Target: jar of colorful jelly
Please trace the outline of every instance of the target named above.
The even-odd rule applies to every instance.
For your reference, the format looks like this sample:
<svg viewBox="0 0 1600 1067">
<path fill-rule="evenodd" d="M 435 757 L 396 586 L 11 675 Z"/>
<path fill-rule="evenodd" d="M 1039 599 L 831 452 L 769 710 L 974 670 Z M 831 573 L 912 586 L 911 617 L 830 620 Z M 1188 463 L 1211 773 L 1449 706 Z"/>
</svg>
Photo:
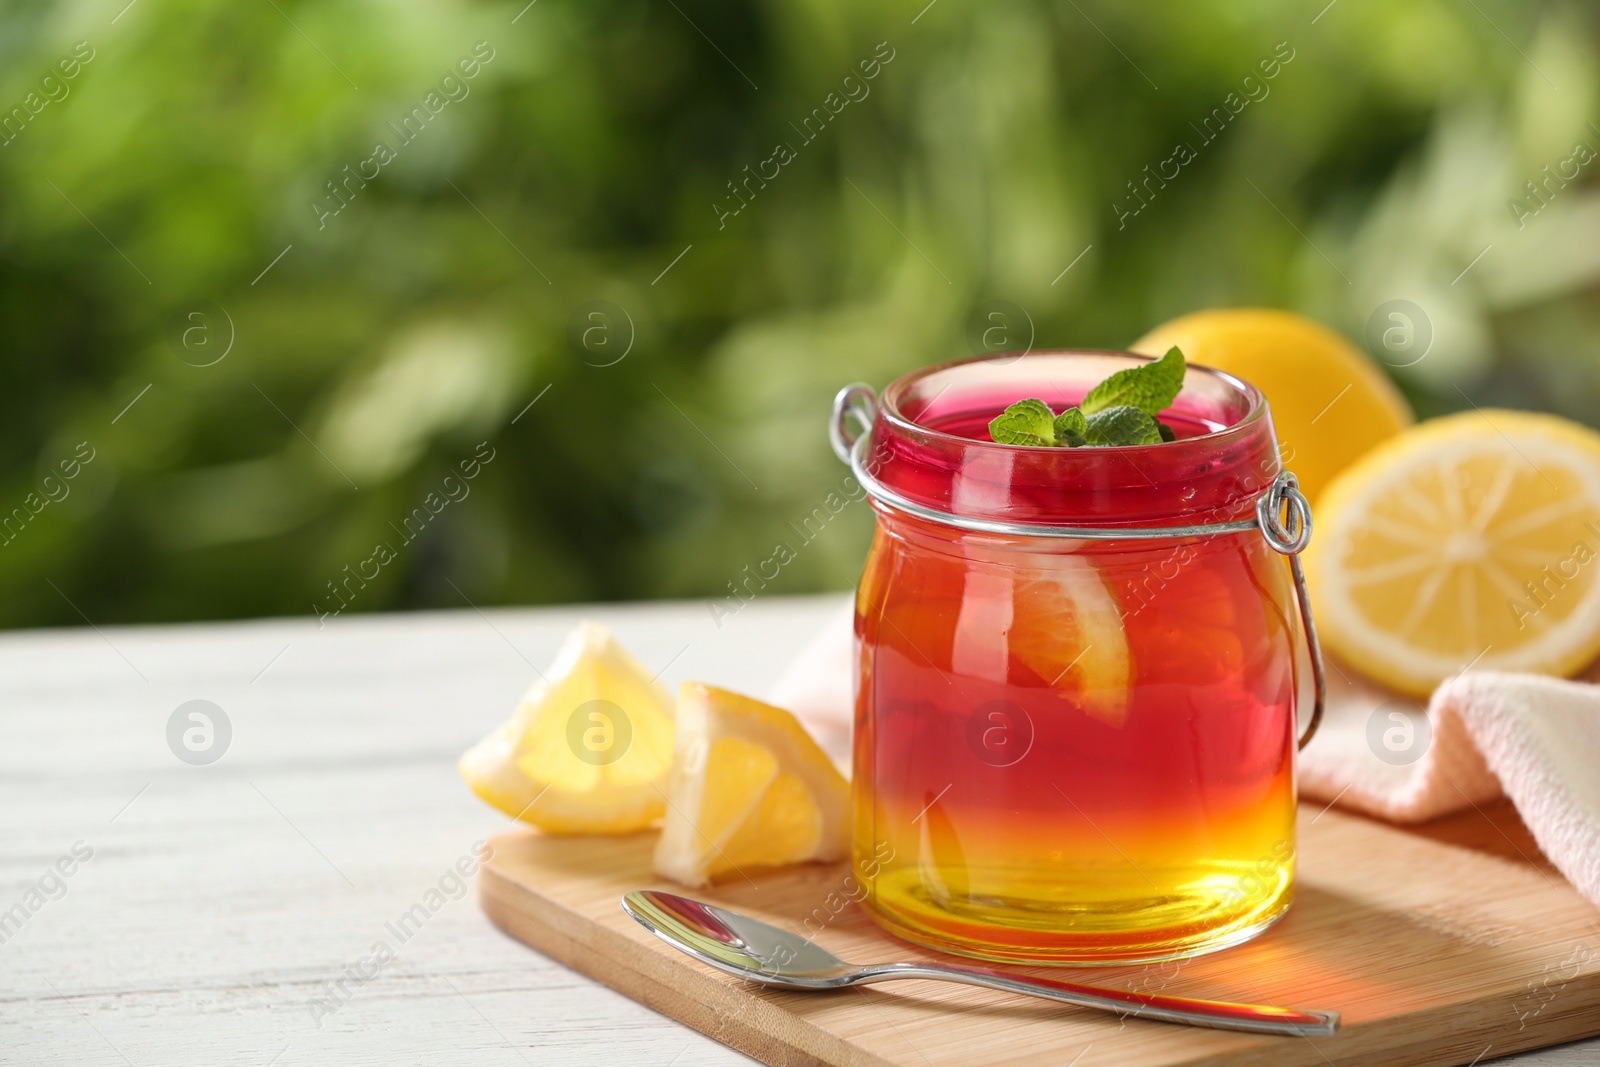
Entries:
<svg viewBox="0 0 1600 1067">
<path fill-rule="evenodd" d="M 1143 447 L 1063 448 L 999 445 L 989 438 L 988 421 L 1021 397 L 1040 397 L 1057 410 L 1077 404 L 1094 384 L 1145 357 L 1113 352 L 1061 351 L 985 357 L 931 367 L 896 380 L 878 399 L 862 384 L 840 391 L 830 437 L 873 501 L 876 530 L 856 606 L 857 679 L 853 763 L 855 869 L 869 913 L 892 933 L 936 949 L 990 959 L 1077 964 L 1137 962 L 1198 954 L 1244 941 L 1282 917 L 1291 902 L 1295 867 L 1297 710 L 1303 690 L 1315 699 L 1302 745 L 1322 712 L 1322 667 L 1297 556 L 1310 537 L 1310 508 L 1281 464 L 1267 403 L 1257 389 L 1228 374 L 1192 365 L 1177 400 L 1162 416 L 1178 439 Z"/>
</svg>

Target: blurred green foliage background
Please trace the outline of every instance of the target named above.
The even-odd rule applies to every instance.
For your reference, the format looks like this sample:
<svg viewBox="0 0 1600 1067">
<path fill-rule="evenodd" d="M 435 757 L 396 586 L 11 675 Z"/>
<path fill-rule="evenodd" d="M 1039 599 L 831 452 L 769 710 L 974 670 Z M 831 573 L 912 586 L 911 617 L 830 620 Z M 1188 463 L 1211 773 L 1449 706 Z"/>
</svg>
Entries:
<svg viewBox="0 0 1600 1067">
<path fill-rule="evenodd" d="M 1134 5 L 1097 1 L 539 0 L 535 3 L 99 0 L 6 6 L 0 18 L 0 103 L 10 117 L 0 150 L 0 509 L 14 516 L 0 546 L 0 626 L 302 614 L 339 606 L 329 592 L 350 566 L 380 569 L 342 610 L 718 595 L 841 483 L 823 431 L 833 391 L 973 351 L 973 323 L 989 301 L 1011 301 L 1032 319 L 1033 345 L 1123 346 L 1163 319 L 1206 305 L 1267 304 L 1304 310 L 1361 341 L 1375 307 L 1399 298 L 1423 308 L 1434 334 L 1426 359 L 1393 372 L 1422 414 L 1487 403 L 1557 410 L 1594 426 L 1600 397 L 1600 162 L 1534 201 L 1525 185 L 1599 140 L 1600 13 L 1580 3 L 1176 0 Z M 776 591 L 846 588 L 861 563 L 870 516 L 855 504 L 783 570 Z M 1294 56 L 1209 144 L 1195 128 L 1283 43 Z M 1118 220 L 1136 180 L 1186 140 L 1199 152 L 1136 216 Z M 729 184 L 769 164 L 781 143 L 793 156 L 738 201 Z M 380 141 L 394 152 L 370 180 L 346 180 L 370 161 Z M 482 451 L 493 455 L 471 481 L 443 479 Z M 403 524 L 436 493 L 420 535 Z M 61 477 L 81 441 L 94 459 Z"/>
</svg>

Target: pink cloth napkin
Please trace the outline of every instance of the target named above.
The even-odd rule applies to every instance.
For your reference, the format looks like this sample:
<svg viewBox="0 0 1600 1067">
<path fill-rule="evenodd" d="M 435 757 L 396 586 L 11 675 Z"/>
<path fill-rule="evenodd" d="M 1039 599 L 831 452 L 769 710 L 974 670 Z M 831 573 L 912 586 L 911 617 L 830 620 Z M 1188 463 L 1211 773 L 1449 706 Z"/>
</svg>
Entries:
<svg viewBox="0 0 1600 1067">
<path fill-rule="evenodd" d="M 1419 822 L 1509 796 L 1546 857 L 1588 900 L 1600 907 L 1600 687 L 1590 681 L 1567 681 L 1538 675 L 1471 671 L 1441 684 L 1426 707 L 1363 681 L 1349 669 L 1329 663 L 1329 700 L 1319 733 L 1299 756 L 1301 794 L 1401 823 Z M 850 610 L 846 609 L 828 623 L 797 655 L 769 695 L 770 701 L 795 713 L 836 761 L 848 759 L 852 718 L 853 653 Z M 1585 677 L 1600 678 L 1600 663 Z"/>
</svg>

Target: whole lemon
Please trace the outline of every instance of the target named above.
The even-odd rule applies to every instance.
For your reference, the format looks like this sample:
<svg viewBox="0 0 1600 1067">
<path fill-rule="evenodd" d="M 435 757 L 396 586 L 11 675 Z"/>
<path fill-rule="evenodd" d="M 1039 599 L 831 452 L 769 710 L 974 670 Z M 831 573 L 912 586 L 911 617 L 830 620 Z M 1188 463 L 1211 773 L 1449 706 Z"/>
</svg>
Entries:
<svg viewBox="0 0 1600 1067">
<path fill-rule="evenodd" d="M 1177 345 L 1188 361 L 1228 372 L 1253 384 L 1263 392 L 1269 402 L 1286 469 L 1294 471 L 1307 498 L 1314 503 L 1322 488 L 1338 473 L 1369 450 L 1413 422 L 1413 415 L 1404 398 L 1378 367 L 1340 334 L 1306 317 L 1282 309 L 1209 309 L 1180 317 L 1153 329 L 1131 347 L 1134 352 L 1156 356 Z"/>
</svg>

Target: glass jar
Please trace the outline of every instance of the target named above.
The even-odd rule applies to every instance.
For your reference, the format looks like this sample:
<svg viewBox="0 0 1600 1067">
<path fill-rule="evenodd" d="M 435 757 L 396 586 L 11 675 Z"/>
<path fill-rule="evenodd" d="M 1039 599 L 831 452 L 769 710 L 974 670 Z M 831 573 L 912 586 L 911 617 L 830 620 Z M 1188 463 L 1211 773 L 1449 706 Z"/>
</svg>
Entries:
<svg viewBox="0 0 1600 1067">
<path fill-rule="evenodd" d="M 990 959 L 1081 964 L 1138 962 L 1197 954 L 1244 941 L 1280 918 L 1290 904 L 1294 877 L 1296 710 L 1303 679 L 1316 695 L 1308 736 L 1322 710 L 1322 669 L 1296 554 L 1310 537 L 1310 510 L 1280 460 L 1266 401 L 1255 388 L 1227 374 L 1190 365 L 1181 395 L 1163 417 L 1179 439 L 1158 445 L 1106 448 L 1021 447 L 992 443 L 986 423 L 1012 401 L 1039 396 L 1058 411 L 1077 403 L 1094 384 L 1144 358 L 1123 353 L 1072 351 L 982 357 L 928 368 L 899 379 L 877 400 L 860 384 L 840 392 L 831 437 L 872 498 L 877 530 L 858 591 L 853 853 L 868 912 L 892 933 L 936 949 Z"/>
</svg>

